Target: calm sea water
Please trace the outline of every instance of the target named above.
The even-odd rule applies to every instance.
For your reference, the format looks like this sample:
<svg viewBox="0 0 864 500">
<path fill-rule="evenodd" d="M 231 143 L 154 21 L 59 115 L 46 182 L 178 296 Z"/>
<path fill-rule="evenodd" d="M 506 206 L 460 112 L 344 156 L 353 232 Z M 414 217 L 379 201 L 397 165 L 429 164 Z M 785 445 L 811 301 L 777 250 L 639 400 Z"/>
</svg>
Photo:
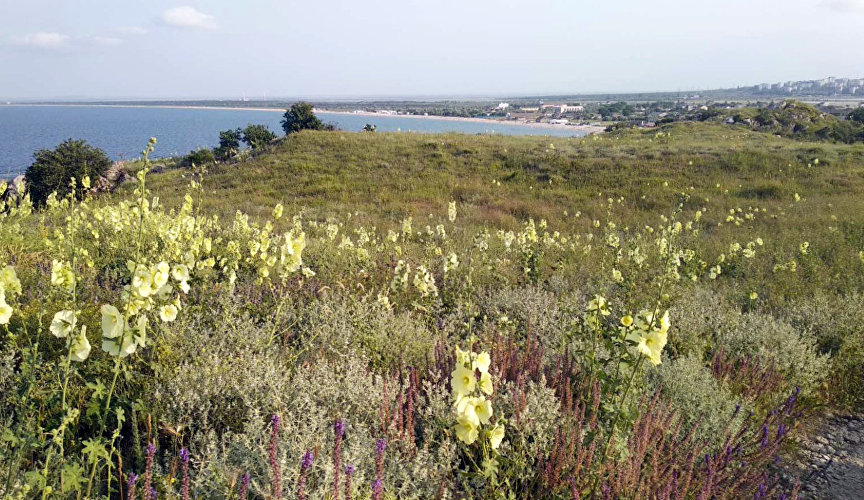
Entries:
<svg viewBox="0 0 864 500">
<path fill-rule="evenodd" d="M 267 124 L 273 131 L 281 134 L 281 112 L 245 110 L 145 108 L 62 106 L 16 106 L 0 105 L 0 179 L 7 179 L 24 172 L 32 162 L 33 152 L 43 148 L 52 148 L 67 138 L 86 139 L 90 144 L 105 150 L 113 160 L 136 158 L 151 136 L 159 140 L 154 156 L 163 157 L 184 154 L 198 147 L 210 147 L 218 145 L 218 131 L 257 123 Z M 515 135 L 581 136 L 582 132 L 557 128 L 535 128 L 509 124 L 494 124 L 386 116 L 368 116 L 320 113 L 321 121 L 335 123 L 341 130 L 360 131 L 366 123 L 376 124 L 379 131 L 489 133 Z"/>
</svg>

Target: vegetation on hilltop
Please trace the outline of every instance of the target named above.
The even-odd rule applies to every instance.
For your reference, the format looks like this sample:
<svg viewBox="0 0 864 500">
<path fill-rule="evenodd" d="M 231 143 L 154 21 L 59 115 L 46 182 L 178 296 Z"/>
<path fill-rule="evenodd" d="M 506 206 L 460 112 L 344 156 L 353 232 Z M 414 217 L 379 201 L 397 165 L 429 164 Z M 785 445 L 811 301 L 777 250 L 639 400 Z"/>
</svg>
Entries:
<svg viewBox="0 0 864 500">
<path fill-rule="evenodd" d="M 800 141 L 718 124 L 684 122 L 649 131 L 627 130 L 583 139 L 300 131 L 240 165 L 228 163 L 149 174 L 149 161 L 128 165 L 137 178 L 111 195 L 77 201 L 52 195 L 38 212 L 25 200 L 0 212 L 0 493 L 14 497 L 71 498 L 192 498 L 784 498 L 798 489 L 778 479 L 775 462 L 818 405 L 861 409 L 864 319 L 864 146 Z"/>
<path fill-rule="evenodd" d="M 823 112 L 810 105 L 790 100 L 777 106 L 758 108 L 742 108 L 727 110 L 715 107 L 701 111 L 694 116 L 699 121 L 724 121 L 730 123 L 746 125 L 755 130 L 803 140 L 827 140 L 845 143 L 864 142 L 864 122 L 855 120 L 855 112 L 851 113 L 848 119 L 844 120 Z"/>
</svg>

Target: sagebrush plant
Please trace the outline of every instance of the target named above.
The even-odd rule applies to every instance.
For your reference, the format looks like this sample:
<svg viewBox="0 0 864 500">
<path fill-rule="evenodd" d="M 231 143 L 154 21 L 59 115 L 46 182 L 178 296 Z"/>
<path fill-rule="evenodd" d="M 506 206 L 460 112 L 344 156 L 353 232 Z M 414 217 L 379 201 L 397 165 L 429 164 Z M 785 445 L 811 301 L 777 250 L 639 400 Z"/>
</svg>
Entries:
<svg viewBox="0 0 864 500">
<path fill-rule="evenodd" d="M 799 399 L 818 400 L 826 373 L 843 378 L 861 364 L 853 341 L 858 294 L 841 301 L 833 290 L 788 308 L 775 295 L 825 275 L 817 264 L 843 241 L 777 237 L 760 231 L 762 219 L 783 221 L 801 200 L 782 206 L 708 206 L 716 191 L 651 184 L 652 201 L 611 194 L 590 202 L 591 210 L 566 209 L 566 220 L 530 216 L 503 224 L 468 223 L 484 202 L 447 197 L 423 215 L 396 214 L 372 224 L 361 212 L 290 211 L 281 203 L 227 216 L 206 210 L 210 173 L 193 171 L 183 196 L 170 205 L 150 189 L 152 140 L 137 167 L 134 192 L 99 198 L 50 197 L 39 211 L 26 199 L 0 207 L 0 489 L 3 498 L 151 498 L 153 493 L 170 498 L 726 498 L 783 493 L 772 467 L 800 418 Z M 557 148 L 544 147 L 542 161 L 566 165 Z M 70 179 L 70 192 L 88 191 L 89 178 Z M 631 218 L 633 206 L 655 206 L 649 217 Z M 861 278 L 862 269 L 848 268 L 845 273 Z M 855 281 L 830 278 L 835 287 Z"/>
</svg>

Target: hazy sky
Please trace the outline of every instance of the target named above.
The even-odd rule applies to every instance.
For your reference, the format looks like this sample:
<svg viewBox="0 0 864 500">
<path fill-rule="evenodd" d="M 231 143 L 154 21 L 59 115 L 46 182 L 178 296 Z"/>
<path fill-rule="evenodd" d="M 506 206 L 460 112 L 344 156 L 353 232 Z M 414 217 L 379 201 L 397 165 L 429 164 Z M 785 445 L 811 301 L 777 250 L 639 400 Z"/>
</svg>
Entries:
<svg viewBox="0 0 864 500">
<path fill-rule="evenodd" d="M 425 0 L 85 0 L 0 0 L 0 99 L 68 97 L 287 97 L 539 94 L 609 91 L 689 90 L 833 76 L 864 77 L 864 0 Z"/>
</svg>

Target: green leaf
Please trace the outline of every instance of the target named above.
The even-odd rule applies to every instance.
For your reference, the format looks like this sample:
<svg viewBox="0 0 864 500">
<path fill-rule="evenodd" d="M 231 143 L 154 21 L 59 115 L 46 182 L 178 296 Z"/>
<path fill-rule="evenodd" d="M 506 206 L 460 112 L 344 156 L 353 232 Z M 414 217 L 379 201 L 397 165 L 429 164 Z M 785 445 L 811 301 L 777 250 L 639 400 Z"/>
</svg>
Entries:
<svg viewBox="0 0 864 500">
<path fill-rule="evenodd" d="M 65 464 L 61 470 L 62 493 L 67 493 L 71 491 L 80 491 L 82 485 L 85 480 L 84 469 L 79 464 L 75 463 L 75 464 Z"/>
<path fill-rule="evenodd" d="M 88 463 L 91 464 L 96 463 L 101 459 L 106 459 L 107 461 L 109 455 L 104 442 L 101 438 L 96 439 L 91 439 L 83 441 L 84 447 L 82 451 L 88 458 Z"/>
</svg>

